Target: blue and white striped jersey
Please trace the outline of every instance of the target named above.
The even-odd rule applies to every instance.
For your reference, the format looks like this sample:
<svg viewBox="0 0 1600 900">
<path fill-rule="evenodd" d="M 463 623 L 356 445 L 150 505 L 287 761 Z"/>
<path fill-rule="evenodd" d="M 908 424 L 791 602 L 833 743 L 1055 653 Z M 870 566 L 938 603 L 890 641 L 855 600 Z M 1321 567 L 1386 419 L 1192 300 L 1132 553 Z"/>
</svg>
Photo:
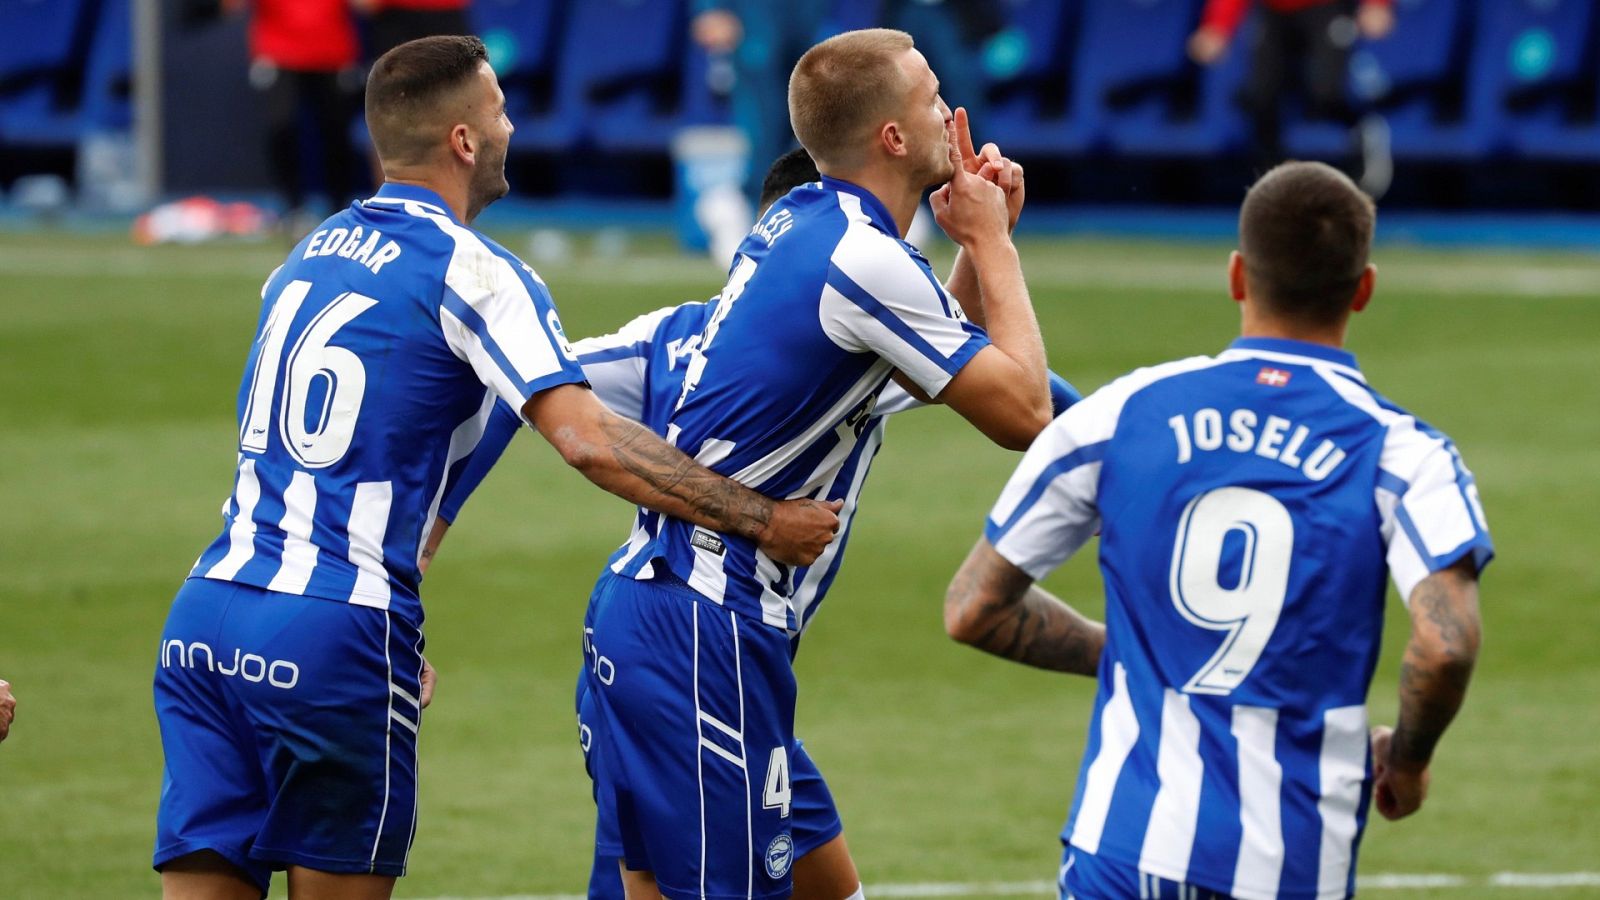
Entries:
<svg viewBox="0 0 1600 900">
<path fill-rule="evenodd" d="M 880 393 L 896 369 L 930 395 L 937 395 L 960 369 L 990 341 L 983 331 L 965 320 L 956 301 L 948 297 L 921 254 L 899 238 L 891 216 L 869 192 L 845 182 L 828 178 L 797 188 L 771 206 L 739 248 L 729 278 L 686 371 L 682 396 L 670 420 L 667 438 L 709 468 L 774 498 L 819 497 L 838 491 L 840 472 L 874 450 L 878 439 L 867 428 Z M 792 632 L 798 630 L 804 611 L 797 607 L 798 573 L 762 554 L 752 541 L 667 518 L 650 549 L 639 552 L 636 577 L 649 577 L 648 557 L 657 557 L 707 601 Z"/>
<path fill-rule="evenodd" d="M 418 555 L 443 493 L 446 471 L 476 446 L 498 398 L 519 410 L 527 398 L 544 389 L 584 380 L 548 292 L 538 276 L 512 254 L 457 221 L 438 196 L 425 188 L 392 185 L 330 218 L 298 245 L 264 286 L 262 313 L 239 393 L 239 462 L 235 489 L 223 509 L 225 526 L 190 575 L 254 585 L 267 589 L 393 610 L 420 626 Z"/>
<path fill-rule="evenodd" d="M 1371 788 L 1366 697 L 1380 646 L 1386 573 L 1405 599 L 1424 576 L 1468 556 L 1480 568 L 1493 556 L 1474 481 L 1450 441 L 1370 390 L 1349 353 L 1318 345 L 1275 339 L 1240 339 L 1219 356 L 1193 358 L 1135 372 L 1091 395 L 1050 425 L 1033 445 L 991 514 L 985 534 L 1000 554 L 1038 580 L 1068 558 L 1104 524 L 1099 556 L 1106 589 L 1108 633 L 1090 733 L 1064 840 L 1081 849 L 1168 879 L 1244 898 L 1341 898 L 1353 893 L 1356 852 Z"/>
<path fill-rule="evenodd" d="M 709 302 L 692 302 L 640 315 L 615 333 L 577 341 L 573 346 L 585 375 L 601 401 L 620 414 L 637 420 L 661 435 L 667 432 L 669 418 L 681 394 L 685 369 L 716 306 Z M 866 473 L 882 441 L 885 415 L 922 405 L 892 382 L 886 387 L 862 427 L 863 438 L 844 462 L 822 497 L 842 500 L 840 533 L 815 564 L 795 572 L 794 608 L 802 631 L 834 579 L 847 544 Z M 454 472 L 438 514 L 447 521 L 454 521 L 459 510 L 523 423 L 504 403 L 497 403 L 482 441 Z M 647 553 L 662 521 L 659 513 L 640 507 L 629 540 L 612 555 L 607 565 L 620 574 L 638 575 L 652 557 Z"/>
</svg>

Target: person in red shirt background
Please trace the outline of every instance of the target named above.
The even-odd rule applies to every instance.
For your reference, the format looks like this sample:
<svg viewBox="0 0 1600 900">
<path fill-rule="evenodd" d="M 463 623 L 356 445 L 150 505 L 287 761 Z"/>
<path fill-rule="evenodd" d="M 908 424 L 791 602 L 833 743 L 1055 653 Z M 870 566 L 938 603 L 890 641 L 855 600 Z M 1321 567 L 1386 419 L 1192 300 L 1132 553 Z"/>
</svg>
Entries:
<svg viewBox="0 0 1600 900">
<path fill-rule="evenodd" d="M 314 144 L 320 157 L 325 193 L 335 206 L 341 205 L 365 187 L 358 160 L 348 138 L 363 85 L 359 67 L 360 43 L 348 0 L 220 0 L 224 13 L 249 12 L 250 84 L 262 94 L 267 125 L 267 149 L 273 180 L 290 211 L 290 222 L 304 217 L 309 188 L 301 163 L 300 123 L 303 108 L 316 128 Z"/>
<path fill-rule="evenodd" d="M 1286 89 L 1294 82 L 1296 61 L 1303 63 L 1302 82 L 1308 116 L 1337 122 L 1351 129 L 1353 150 L 1360 160 L 1359 184 L 1375 198 L 1387 191 L 1392 174 L 1386 122 L 1374 114 L 1363 115 L 1351 103 L 1346 87 L 1351 49 L 1358 35 L 1374 40 L 1387 37 L 1396 23 L 1391 0 L 1262 0 L 1248 78 L 1239 100 L 1251 119 L 1256 165 L 1261 173 L 1285 159 L 1281 130 L 1281 109 Z M 1214 65 L 1226 52 L 1254 0 L 1207 0 L 1199 26 L 1188 41 L 1188 54 L 1200 65 Z"/>
</svg>

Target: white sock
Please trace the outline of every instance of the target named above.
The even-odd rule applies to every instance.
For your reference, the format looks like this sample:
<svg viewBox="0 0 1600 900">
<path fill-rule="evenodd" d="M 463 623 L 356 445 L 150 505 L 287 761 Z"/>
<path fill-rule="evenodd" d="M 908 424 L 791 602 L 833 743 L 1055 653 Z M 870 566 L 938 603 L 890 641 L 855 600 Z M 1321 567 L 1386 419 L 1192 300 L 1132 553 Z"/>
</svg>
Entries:
<svg viewBox="0 0 1600 900">
<path fill-rule="evenodd" d="M 859 885 L 855 892 L 844 899 L 845 900 L 865 900 L 864 886 Z"/>
</svg>

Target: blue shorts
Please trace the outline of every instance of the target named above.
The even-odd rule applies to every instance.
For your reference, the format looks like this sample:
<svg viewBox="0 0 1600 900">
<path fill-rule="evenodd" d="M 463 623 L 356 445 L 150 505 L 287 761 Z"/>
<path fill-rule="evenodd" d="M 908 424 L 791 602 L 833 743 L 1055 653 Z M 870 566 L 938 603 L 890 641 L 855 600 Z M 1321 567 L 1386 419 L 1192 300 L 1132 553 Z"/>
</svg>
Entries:
<svg viewBox="0 0 1600 900">
<path fill-rule="evenodd" d="M 842 822 L 826 782 L 800 740 L 795 739 L 789 755 L 792 800 L 791 831 L 796 861 L 842 834 Z M 596 852 L 588 888 L 588 900 L 625 900 L 618 862 L 621 852 L 606 854 Z M 580 674 L 578 699 L 579 737 L 591 779 L 595 775 L 589 761 L 589 751 L 593 742 L 594 712 L 588 698 L 586 675 Z M 614 847 L 620 843 L 613 839 L 610 844 Z"/>
<path fill-rule="evenodd" d="M 793 722 L 796 689 L 785 632 L 716 607 L 676 580 L 641 582 L 606 573 L 597 584 L 585 622 L 585 669 L 580 728 L 597 803 L 596 854 L 598 860 L 623 860 L 629 870 L 652 871 L 664 898 L 757 898 L 789 896 L 793 861 L 803 852 L 794 829 L 795 787 Z M 814 838 L 831 826 L 820 822 Z"/>
<path fill-rule="evenodd" d="M 1128 897 L 1143 900 L 1229 900 L 1228 895 L 1184 883 L 1161 878 L 1141 871 L 1136 867 L 1097 856 L 1068 845 L 1064 851 L 1058 886 L 1061 900 L 1123 900 Z"/>
<path fill-rule="evenodd" d="M 154 695 L 165 760 L 153 867 L 200 850 L 213 850 L 244 871 L 266 894 L 271 872 L 295 865 L 326 872 L 403 876 L 415 826 L 418 705 L 423 638 L 416 628 L 388 611 L 321 599 L 280 594 L 245 585 L 191 577 L 178 592 L 164 628 L 155 670 Z"/>
</svg>

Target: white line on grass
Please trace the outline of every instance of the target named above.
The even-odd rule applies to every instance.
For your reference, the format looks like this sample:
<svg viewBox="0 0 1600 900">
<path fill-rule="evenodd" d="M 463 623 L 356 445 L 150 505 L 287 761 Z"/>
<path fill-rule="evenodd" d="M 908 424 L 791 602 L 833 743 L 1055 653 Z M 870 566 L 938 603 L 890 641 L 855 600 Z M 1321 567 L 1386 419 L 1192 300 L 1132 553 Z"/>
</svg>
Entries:
<svg viewBox="0 0 1600 900">
<path fill-rule="evenodd" d="M 1499 872 L 1482 879 L 1452 874 L 1378 874 L 1358 877 L 1358 888 L 1365 891 L 1474 888 L 1491 887 L 1509 889 L 1549 889 L 1579 887 L 1600 887 L 1600 872 L 1539 873 Z M 1054 896 L 1057 887 L 1050 881 L 1014 882 L 940 882 L 867 885 L 867 894 L 873 897 L 926 898 L 969 896 L 983 897 Z M 521 894 L 495 897 L 471 898 L 462 896 L 436 897 L 429 900 L 586 900 L 581 894 Z"/>
</svg>

